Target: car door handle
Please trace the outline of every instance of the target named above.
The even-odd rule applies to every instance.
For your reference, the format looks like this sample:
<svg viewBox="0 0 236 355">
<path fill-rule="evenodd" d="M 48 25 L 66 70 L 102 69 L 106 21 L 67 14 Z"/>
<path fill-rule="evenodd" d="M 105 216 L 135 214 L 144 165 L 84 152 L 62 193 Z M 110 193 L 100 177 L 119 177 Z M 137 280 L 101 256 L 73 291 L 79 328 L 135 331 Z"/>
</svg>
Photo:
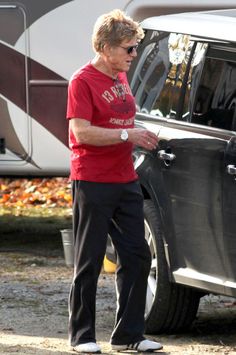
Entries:
<svg viewBox="0 0 236 355">
<path fill-rule="evenodd" d="M 168 153 L 164 150 L 160 150 L 159 152 L 158 150 L 158 158 L 162 160 L 172 161 L 177 157 L 172 153 Z"/>
<path fill-rule="evenodd" d="M 236 175 L 236 166 L 234 165 L 228 165 L 227 168 L 227 173 L 231 175 Z"/>
</svg>

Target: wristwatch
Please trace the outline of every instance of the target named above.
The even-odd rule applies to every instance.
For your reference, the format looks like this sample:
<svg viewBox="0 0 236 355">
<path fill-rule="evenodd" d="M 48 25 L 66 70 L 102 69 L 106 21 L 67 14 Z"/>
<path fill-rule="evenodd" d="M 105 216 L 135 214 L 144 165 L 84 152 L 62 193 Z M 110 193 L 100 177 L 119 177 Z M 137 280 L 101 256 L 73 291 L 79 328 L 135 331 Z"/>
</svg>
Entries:
<svg viewBox="0 0 236 355">
<path fill-rule="evenodd" d="M 123 142 L 126 142 L 127 141 L 129 136 L 128 137 L 128 133 L 126 129 L 123 129 L 121 132 L 121 133 L 120 137 Z"/>
</svg>

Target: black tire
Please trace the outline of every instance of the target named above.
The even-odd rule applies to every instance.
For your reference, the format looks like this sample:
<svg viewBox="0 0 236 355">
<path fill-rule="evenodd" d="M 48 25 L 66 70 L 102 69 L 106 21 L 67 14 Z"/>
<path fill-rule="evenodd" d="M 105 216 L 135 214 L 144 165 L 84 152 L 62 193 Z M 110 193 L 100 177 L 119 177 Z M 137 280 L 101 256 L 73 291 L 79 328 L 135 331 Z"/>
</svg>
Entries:
<svg viewBox="0 0 236 355">
<path fill-rule="evenodd" d="M 147 334 L 170 333 L 175 333 L 183 330 L 189 328 L 196 316 L 199 304 L 201 293 L 191 288 L 173 283 L 169 281 L 169 276 L 168 267 L 164 251 L 163 234 L 159 217 L 153 202 L 149 200 L 144 200 L 145 236 L 148 242 L 152 256 L 152 264 L 148 281 L 147 295 L 145 317 Z"/>
</svg>

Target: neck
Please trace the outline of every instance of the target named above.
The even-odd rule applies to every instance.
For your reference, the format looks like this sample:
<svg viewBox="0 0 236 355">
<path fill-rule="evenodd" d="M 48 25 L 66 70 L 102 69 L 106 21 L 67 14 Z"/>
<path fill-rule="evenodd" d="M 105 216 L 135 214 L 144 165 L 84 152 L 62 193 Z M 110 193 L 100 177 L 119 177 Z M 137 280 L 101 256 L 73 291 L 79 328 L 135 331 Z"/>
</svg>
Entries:
<svg viewBox="0 0 236 355">
<path fill-rule="evenodd" d="M 101 57 L 98 53 L 93 59 L 91 62 L 91 63 L 96 69 L 109 76 L 114 80 L 117 78 L 118 74 L 118 72 L 112 69 L 110 65 L 105 61 L 103 57 Z"/>
</svg>

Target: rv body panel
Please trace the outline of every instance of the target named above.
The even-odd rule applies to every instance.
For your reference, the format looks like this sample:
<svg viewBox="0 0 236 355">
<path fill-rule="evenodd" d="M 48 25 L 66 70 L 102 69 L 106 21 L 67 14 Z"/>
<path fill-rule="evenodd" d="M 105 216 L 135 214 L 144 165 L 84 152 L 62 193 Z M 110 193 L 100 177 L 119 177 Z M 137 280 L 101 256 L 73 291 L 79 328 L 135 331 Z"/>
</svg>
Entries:
<svg viewBox="0 0 236 355">
<path fill-rule="evenodd" d="M 76 69 L 89 61 L 93 56 L 91 41 L 93 25 L 98 16 L 115 8 L 123 9 L 128 14 L 138 20 L 143 20 L 146 16 L 210 8 L 231 7 L 236 6 L 236 1 L 226 1 L 223 5 L 214 1 L 206 1 L 200 6 L 193 3 L 189 5 L 187 1 L 167 0 L 163 1 L 117 0 L 113 1 L 103 0 L 96 2 L 89 0 L 85 2 L 77 0 L 42 0 L 38 2 L 30 0 L 21 0 L 17 2 L 0 0 L 0 175 L 68 176 L 69 172 L 68 123 L 65 118 L 66 113 L 67 86 L 71 75 Z"/>
</svg>

